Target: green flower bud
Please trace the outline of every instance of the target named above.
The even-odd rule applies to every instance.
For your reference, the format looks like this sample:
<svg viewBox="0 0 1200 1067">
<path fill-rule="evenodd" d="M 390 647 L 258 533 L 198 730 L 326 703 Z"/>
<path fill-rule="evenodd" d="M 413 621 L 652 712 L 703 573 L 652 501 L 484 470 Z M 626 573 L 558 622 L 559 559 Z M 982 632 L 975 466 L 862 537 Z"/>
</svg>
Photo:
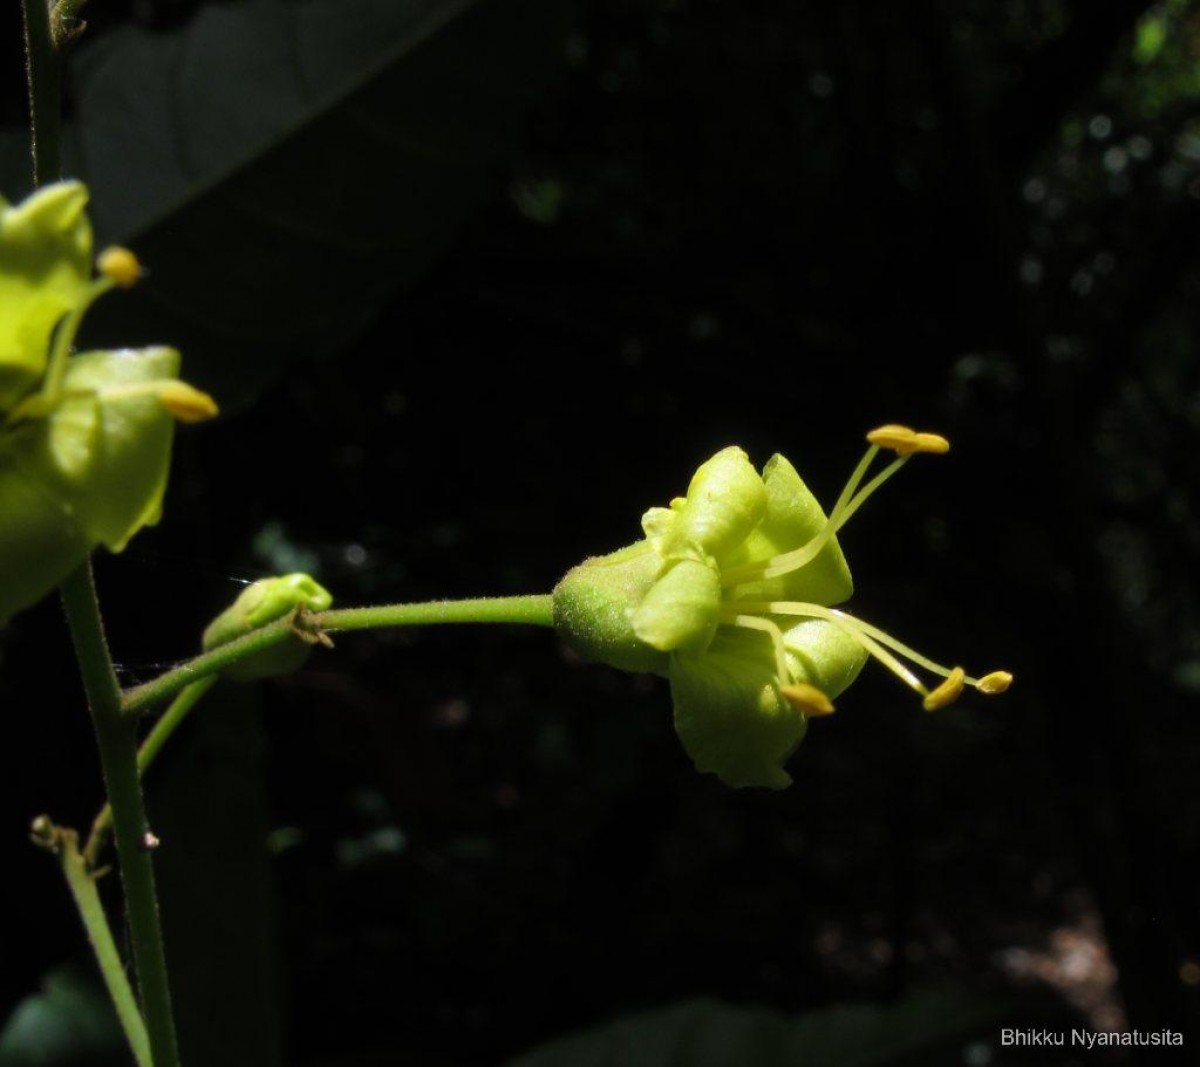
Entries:
<svg viewBox="0 0 1200 1067">
<path fill-rule="evenodd" d="M 92 232 L 84 211 L 88 196 L 86 188 L 78 182 L 64 182 L 44 187 L 16 206 L 0 198 L 0 412 L 7 410 L 38 384 L 46 370 L 51 334 L 64 314 L 86 304 L 94 294 L 91 268 Z"/>
<path fill-rule="evenodd" d="M 676 730 L 696 766 L 730 785 L 784 788 L 792 779 L 782 767 L 805 735 L 808 718 L 833 712 L 832 700 L 853 682 L 869 656 L 878 659 L 924 696 L 929 711 L 951 702 L 967 684 L 986 694 L 1002 692 L 1013 680 L 1002 670 L 976 679 L 927 659 L 872 625 L 832 607 L 850 597 L 854 584 L 835 534 L 869 497 L 916 453 L 943 453 L 950 447 L 942 437 L 889 424 L 867 436 L 871 444 L 828 517 L 785 457 L 774 455 L 759 476 L 741 448 L 725 448 L 698 469 L 685 496 L 644 514 L 644 540 L 610 555 L 589 560 L 569 572 L 554 592 L 555 627 L 580 655 L 624 669 L 662 673 L 670 679 Z M 900 660 L 902 658 L 947 679 L 930 692 Z M 888 469 L 862 484 L 881 447 L 898 454 Z"/>
<path fill-rule="evenodd" d="M 202 643 L 205 652 L 218 647 L 300 609 L 316 612 L 327 610 L 334 600 L 327 590 L 306 574 L 294 573 L 288 575 L 263 579 L 250 584 L 226 610 L 214 619 L 204 631 Z M 243 682 L 291 673 L 303 665 L 311 652 L 312 644 L 297 633 L 284 643 L 259 652 L 242 660 L 223 672 L 228 678 Z"/>
</svg>

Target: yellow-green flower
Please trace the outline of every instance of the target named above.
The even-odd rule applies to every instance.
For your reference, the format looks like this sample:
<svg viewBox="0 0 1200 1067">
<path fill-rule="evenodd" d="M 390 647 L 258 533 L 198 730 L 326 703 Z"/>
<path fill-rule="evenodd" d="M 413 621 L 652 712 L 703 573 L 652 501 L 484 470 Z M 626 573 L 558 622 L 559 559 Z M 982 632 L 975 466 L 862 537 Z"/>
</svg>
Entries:
<svg viewBox="0 0 1200 1067">
<path fill-rule="evenodd" d="M 139 529 L 159 519 L 167 479 L 174 421 L 195 422 L 217 414 L 212 398 L 179 380 L 180 353 L 166 347 L 71 354 L 75 335 L 87 309 L 95 299 L 115 286 L 132 285 L 140 271 L 135 257 L 125 249 L 108 249 L 98 258 L 99 277 L 92 276 L 92 235 L 84 209 L 88 191 L 77 181 L 46 186 L 15 207 L 0 198 L 0 624 L 59 584 L 99 544 L 119 552 Z"/>
<path fill-rule="evenodd" d="M 870 445 L 828 517 L 787 459 L 776 454 L 759 474 L 739 447 L 724 448 L 698 469 L 685 494 L 666 508 L 653 508 L 642 518 L 645 539 L 614 554 L 589 560 L 569 573 L 555 591 L 555 625 L 581 654 L 625 669 L 663 673 L 670 679 L 677 732 L 698 770 L 714 773 L 729 785 L 784 788 L 792 781 L 783 766 L 805 735 L 808 717 L 832 712 L 832 699 L 852 683 L 868 657 L 877 658 L 923 695 L 930 711 L 952 701 L 966 684 L 991 694 L 1006 689 L 1012 677 L 1001 671 L 976 679 L 927 659 L 878 629 L 834 607 L 851 597 L 853 581 L 835 534 L 872 493 L 918 452 L 941 453 L 950 447 L 943 437 L 888 425 L 868 434 Z M 936 689 L 926 688 L 902 659 L 946 678 Z M 897 453 L 893 462 L 867 482 L 865 478 L 882 448 Z"/>
</svg>

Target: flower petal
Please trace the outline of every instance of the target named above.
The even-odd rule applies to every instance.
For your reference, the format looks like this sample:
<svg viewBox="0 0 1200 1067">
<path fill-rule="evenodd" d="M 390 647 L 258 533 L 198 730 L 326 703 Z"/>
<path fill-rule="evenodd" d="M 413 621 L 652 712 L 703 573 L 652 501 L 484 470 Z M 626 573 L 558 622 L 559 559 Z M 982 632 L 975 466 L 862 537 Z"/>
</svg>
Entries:
<svg viewBox="0 0 1200 1067">
<path fill-rule="evenodd" d="M 808 724 L 802 711 L 792 708 L 780 694 L 775 673 L 775 658 L 769 635 L 761 632 L 722 627 L 707 651 L 699 655 L 683 652 L 672 655 L 670 673 L 676 731 L 698 771 L 716 774 L 727 786 L 785 789 L 793 780 L 782 767 L 803 738 Z"/>
<path fill-rule="evenodd" d="M 15 456 L 11 441 L 0 438 L 0 541 L 0 624 L 6 622 L 11 616 L 36 602 L 58 585 L 87 558 L 92 545 L 67 508 L 34 477 L 27 472 Z"/>
<path fill-rule="evenodd" d="M 765 466 L 762 478 L 766 495 L 765 513 L 761 522 L 743 543 L 723 564 L 730 567 L 766 560 L 801 547 L 817 536 L 826 524 L 826 514 L 791 464 L 783 455 L 776 454 Z M 738 595 L 740 599 L 805 601 L 827 606 L 845 602 L 853 593 L 853 584 L 849 569 L 836 537 L 832 539 L 812 561 L 795 571 L 780 577 L 739 587 Z"/>
<path fill-rule="evenodd" d="M 820 619 L 805 619 L 784 632 L 783 638 L 790 666 L 797 679 L 815 686 L 832 699 L 852 684 L 869 657 L 861 645 L 836 624 Z"/>
<path fill-rule="evenodd" d="M 677 520 L 668 530 L 666 517 L 655 517 L 662 524 L 654 531 L 660 538 L 655 547 L 668 559 L 712 557 L 720 563 L 741 544 L 762 518 L 766 508 L 767 496 L 762 480 L 741 448 L 730 446 L 717 453 L 701 466 L 691 480 L 685 500 L 671 502 Z"/>
<path fill-rule="evenodd" d="M 10 205 L 0 197 L 0 412 L 11 407 L 38 382 L 46 371 L 52 330 L 65 313 L 85 303 L 91 296 L 91 231 L 84 210 L 89 194 L 80 182 L 62 182 L 40 189 L 18 205 Z"/>
<path fill-rule="evenodd" d="M 683 649 L 700 652 L 709 646 L 718 625 L 721 594 L 719 573 L 714 565 L 687 559 L 674 563 L 655 583 L 631 615 L 633 629 L 638 638 L 656 650 L 667 652 Z"/>
<path fill-rule="evenodd" d="M 169 347 L 89 353 L 70 358 L 64 384 L 65 399 L 48 417 L 22 421 L 7 434 L 12 453 L 27 477 L 39 483 L 69 513 L 92 544 L 101 543 L 118 552 L 139 529 L 158 521 L 167 479 L 174 421 L 154 394 L 127 388 L 175 376 L 179 367 L 179 354 Z"/>
</svg>

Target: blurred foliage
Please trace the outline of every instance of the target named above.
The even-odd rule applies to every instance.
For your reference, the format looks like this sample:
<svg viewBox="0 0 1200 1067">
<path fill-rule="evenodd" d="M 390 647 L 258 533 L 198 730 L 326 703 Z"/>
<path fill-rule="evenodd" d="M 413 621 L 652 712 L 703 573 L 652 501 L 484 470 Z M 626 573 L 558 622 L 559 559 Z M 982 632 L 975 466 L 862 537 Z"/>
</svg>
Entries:
<svg viewBox="0 0 1200 1067">
<path fill-rule="evenodd" d="M 551 1044 L 510 1061 L 510 1067 L 670 1067 L 728 1067 L 739 1063 L 758 1067 L 793 1067 L 799 1063 L 835 1067 L 956 1067 L 979 1056 L 977 1041 L 994 1038 L 997 1030 L 1014 1019 L 1015 1003 L 971 997 L 961 993 L 921 991 L 889 1006 L 833 1006 L 793 1019 L 771 1011 L 736 1007 L 708 1001 L 695 1001 L 641 1014 Z M 1025 1002 L 1017 1015 L 1028 1029 L 1033 1018 L 1049 1025 L 1067 1025 L 1067 1015 L 1057 1017 Z"/>
<path fill-rule="evenodd" d="M 7 1067 L 126 1067 L 133 1061 L 126 1048 L 120 1027 L 103 986 L 92 972 L 66 965 L 45 976 L 42 993 L 27 998 L 16 1007 L 0 1034 L 0 1065 Z"/>
</svg>

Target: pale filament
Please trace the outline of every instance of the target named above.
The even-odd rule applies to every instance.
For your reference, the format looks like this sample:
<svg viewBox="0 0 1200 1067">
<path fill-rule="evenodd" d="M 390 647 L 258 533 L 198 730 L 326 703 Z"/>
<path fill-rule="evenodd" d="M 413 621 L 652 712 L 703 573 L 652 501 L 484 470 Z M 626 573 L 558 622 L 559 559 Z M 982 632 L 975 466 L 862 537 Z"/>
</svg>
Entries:
<svg viewBox="0 0 1200 1067">
<path fill-rule="evenodd" d="M 859 486 L 880 448 L 873 444 L 868 449 L 850 477 L 821 530 L 803 546 L 767 560 L 731 568 L 722 575 L 722 586 L 729 587 L 779 577 L 799 569 L 816 558 L 835 534 L 880 487 L 906 464 L 910 456 L 904 455 L 898 457 L 859 490 Z"/>
<path fill-rule="evenodd" d="M 747 615 L 722 612 L 723 620 L 743 628 L 766 632 L 771 638 L 775 655 L 777 676 L 780 684 L 786 684 L 792 680 L 791 672 L 786 659 L 786 651 L 782 632 L 777 624 L 771 620 L 757 615 Z"/>
</svg>

